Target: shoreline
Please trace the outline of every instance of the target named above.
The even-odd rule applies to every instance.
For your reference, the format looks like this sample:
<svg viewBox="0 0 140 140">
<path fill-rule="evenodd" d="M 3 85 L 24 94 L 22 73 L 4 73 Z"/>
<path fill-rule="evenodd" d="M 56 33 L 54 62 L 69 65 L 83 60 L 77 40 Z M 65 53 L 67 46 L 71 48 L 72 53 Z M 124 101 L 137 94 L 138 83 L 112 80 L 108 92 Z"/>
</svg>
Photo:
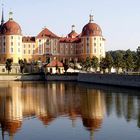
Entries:
<svg viewBox="0 0 140 140">
<path fill-rule="evenodd" d="M 0 75 L 0 81 L 47 81 L 71 81 L 95 84 L 103 85 L 116 86 L 132 88 L 140 88 L 140 75 L 126 75 L 108 74 L 103 74 L 85 73 L 77 73 L 77 74 L 59 75 L 53 75 L 35 74 L 25 74 L 11 75 L 13 74 L 7 75 Z"/>
</svg>

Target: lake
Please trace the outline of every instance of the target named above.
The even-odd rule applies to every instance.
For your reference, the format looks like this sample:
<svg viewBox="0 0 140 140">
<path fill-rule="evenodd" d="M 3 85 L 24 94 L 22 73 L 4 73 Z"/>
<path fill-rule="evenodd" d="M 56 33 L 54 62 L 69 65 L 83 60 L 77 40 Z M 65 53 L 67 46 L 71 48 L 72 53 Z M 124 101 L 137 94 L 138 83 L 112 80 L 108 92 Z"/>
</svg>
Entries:
<svg viewBox="0 0 140 140">
<path fill-rule="evenodd" d="M 0 81 L 0 128 L 1 134 L 0 139 L 3 140 L 70 140 L 140 140 L 140 91 L 135 89 L 120 88 L 108 86 L 101 86 L 97 85 L 80 83 L 72 82 L 18 82 L 10 81 L 6 82 Z"/>
</svg>

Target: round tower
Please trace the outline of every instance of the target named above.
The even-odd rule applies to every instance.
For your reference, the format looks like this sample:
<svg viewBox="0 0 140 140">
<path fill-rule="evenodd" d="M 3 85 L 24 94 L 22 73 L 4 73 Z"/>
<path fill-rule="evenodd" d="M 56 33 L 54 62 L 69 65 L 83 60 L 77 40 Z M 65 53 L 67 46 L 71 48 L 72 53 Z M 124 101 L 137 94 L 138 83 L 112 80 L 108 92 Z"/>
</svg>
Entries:
<svg viewBox="0 0 140 140">
<path fill-rule="evenodd" d="M 81 57 L 84 59 L 86 59 L 88 57 L 93 58 L 91 57 L 96 56 L 99 60 L 103 57 L 105 57 L 105 53 L 104 44 L 105 40 L 103 36 L 102 35 L 102 31 L 99 25 L 93 22 L 93 15 L 88 16 L 90 17 L 89 19 L 89 23 L 84 26 L 82 30 L 81 37 L 83 49 L 82 53 L 83 52 Z"/>
<path fill-rule="evenodd" d="M 11 12 L 9 12 L 9 20 L 5 23 L 1 24 L 0 37 L 0 63 L 5 63 L 6 59 L 12 59 L 13 61 L 13 63 L 18 63 L 18 60 L 22 58 L 22 37 L 21 28 L 19 24 L 13 20 L 13 16 L 12 18 L 13 13 Z"/>
</svg>

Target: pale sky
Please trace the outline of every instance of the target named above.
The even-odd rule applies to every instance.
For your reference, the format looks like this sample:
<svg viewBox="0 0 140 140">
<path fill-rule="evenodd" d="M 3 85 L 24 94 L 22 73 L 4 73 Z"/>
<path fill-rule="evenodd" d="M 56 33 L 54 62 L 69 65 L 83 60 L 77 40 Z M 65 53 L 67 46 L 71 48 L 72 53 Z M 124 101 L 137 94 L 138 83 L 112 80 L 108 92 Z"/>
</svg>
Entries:
<svg viewBox="0 0 140 140">
<path fill-rule="evenodd" d="M 4 6 L 5 21 L 9 20 L 8 19 L 8 13 L 11 9 L 14 14 L 13 17 L 15 21 L 19 23 L 22 29 L 23 35 L 31 35 L 36 36 L 45 26 L 58 36 L 63 36 L 67 34 L 71 31 L 71 25 L 73 24 L 77 27 L 75 28 L 78 33 L 81 33 L 83 26 L 88 23 L 89 19 L 89 14 L 92 12 L 94 16 L 94 22 L 98 24 L 102 29 L 103 35 L 106 40 L 106 44 L 105 45 L 106 51 L 111 50 L 115 50 L 122 49 L 126 50 L 128 49 L 135 50 L 140 44 L 140 0 L 3 0 Z"/>
</svg>

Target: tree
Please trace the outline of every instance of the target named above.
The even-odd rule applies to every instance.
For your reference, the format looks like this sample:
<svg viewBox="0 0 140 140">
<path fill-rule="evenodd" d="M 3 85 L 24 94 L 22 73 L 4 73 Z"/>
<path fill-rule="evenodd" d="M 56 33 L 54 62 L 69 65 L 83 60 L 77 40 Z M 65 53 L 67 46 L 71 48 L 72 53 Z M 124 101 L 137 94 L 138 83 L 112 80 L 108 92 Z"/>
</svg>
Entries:
<svg viewBox="0 0 140 140">
<path fill-rule="evenodd" d="M 24 74 L 23 73 L 23 71 L 25 67 L 25 64 L 23 60 L 21 59 L 19 59 L 19 62 L 18 62 L 20 66 L 20 73 Z"/>
<path fill-rule="evenodd" d="M 6 67 L 5 65 L 7 72 L 8 70 L 8 75 L 10 73 L 12 68 L 12 64 L 13 60 L 9 58 L 6 60 Z"/>
<path fill-rule="evenodd" d="M 91 68 L 91 61 L 90 57 L 87 57 L 85 61 L 85 66 L 84 66 L 86 70 L 86 71 Z"/>
<path fill-rule="evenodd" d="M 106 59 L 104 58 L 102 58 L 100 62 L 100 71 L 103 71 L 104 74 L 107 67 L 106 64 Z"/>
<path fill-rule="evenodd" d="M 99 65 L 99 61 L 97 57 L 95 56 L 93 56 L 91 60 L 91 67 L 95 69 L 95 73 L 96 72 Z"/>
<path fill-rule="evenodd" d="M 137 49 L 136 56 L 137 54 L 136 58 L 137 56 L 136 60 L 137 59 L 136 63 L 138 72 L 140 69 L 140 45 Z"/>
<path fill-rule="evenodd" d="M 126 66 L 125 65 L 123 58 L 123 53 L 122 53 L 119 51 L 117 51 L 114 56 L 114 66 L 116 69 L 118 74 L 119 70 L 119 68 L 123 68 L 122 69 Z"/>
<path fill-rule="evenodd" d="M 111 69 L 113 65 L 113 59 L 110 53 L 106 53 L 105 61 L 106 65 L 106 69 L 107 67 L 110 74 L 111 70 Z"/>
<path fill-rule="evenodd" d="M 127 71 L 131 70 L 132 71 L 134 67 L 134 62 L 132 52 L 129 50 L 127 50 L 124 56 L 125 66 L 125 67 Z"/>
<path fill-rule="evenodd" d="M 69 67 L 68 62 L 66 59 L 63 63 L 62 61 L 63 64 L 65 73 L 66 73 Z"/>
</svg>

